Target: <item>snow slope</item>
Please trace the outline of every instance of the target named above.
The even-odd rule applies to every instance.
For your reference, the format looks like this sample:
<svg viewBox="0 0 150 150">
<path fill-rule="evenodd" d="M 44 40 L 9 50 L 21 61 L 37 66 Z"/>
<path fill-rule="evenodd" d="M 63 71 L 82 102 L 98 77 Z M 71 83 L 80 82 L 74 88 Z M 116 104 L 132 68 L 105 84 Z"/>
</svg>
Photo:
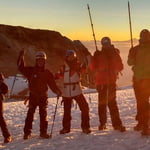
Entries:
<svg viewBox="0 0 150 150">
<path fill-rule="evenodd" d="M 63 114 L 63 108 L 60 104 L 61 99 L 60 99 L 57 112 L 53 135 L 51 139 L 39 139 L 39 118 L 38 109 L 36 110 L 33 126 L 32 138 L 28 140 L 23 140 L 23 133 L 24 121 L 26 116 L 27 108 L 23 103 L 23 101 L 13 102 L 9 101 L 4 103 L 5 109 L 5 117 L 7 121 L 8 126 L 12 134 L 13 138 L 13 142 L 5 145 L 3 143 L 3 138 L 0 134 L 0 149 L 11 150 L 71 150 L 112 150 L 110 149 L 119 150 L 150 150 L 150 137 L 142 137 L 139 132 L 133 131 L 133 127 L 136 123 L 134 118 L 136 113 L 136 106 L 134 94 L 132 88 L 125 88 L 117 91 L 117 100 L 121 116 L 123 123 L 127 128 L 126 132 L 122 133 L 118 131 L 114 131 L 111 125 L 110 117 L 108 112 L 108 118 L 107 129 L 103 131 L 98 131 L 97 128 L 99 124 L 98 118 L 97 107 L 97 93 L 91 93 L 90 96 L 92 101 L 93 102 L 89 103 L 90 109 L 90 114 L 91 122 L 90 120 L 91 125 L 92 133 L 88 135 L 82 134 L 80 126 L 80 112 L 78 107 L 76 110 L 74 106 L 72 109 L 72 129 L 70 133 L 65 135 L 59 135 L 59 130 L 61 129 L 61 125 Z M 48 108 L 49 132 L 52 124 L 53 114 L 55 108 L 56 102 L 56 98 L 50 98 Z M 85 94 L 85 95 L 88 100 L 89 94 Z"/>
</svg>

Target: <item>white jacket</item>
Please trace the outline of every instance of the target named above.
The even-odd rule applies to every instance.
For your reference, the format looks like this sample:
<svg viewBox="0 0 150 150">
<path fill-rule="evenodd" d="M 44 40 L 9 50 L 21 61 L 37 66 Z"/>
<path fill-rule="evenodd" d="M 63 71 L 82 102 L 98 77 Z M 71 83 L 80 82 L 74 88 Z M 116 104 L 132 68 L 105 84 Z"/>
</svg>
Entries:
<svg viewBox="0 0 150 150">
<path fill-rule="evenodd" d="M 81 94 L 82 94 L 80 79 L 79 75 L 76 71 L 73 75 L 70 76 L 70 69 L 67 63 L 65 63 L 64 70 L 64 78 L 63 82 L 64 82 L 62 94 L 63 97 L 72 97 L 77 96 Z"/>
</svg>

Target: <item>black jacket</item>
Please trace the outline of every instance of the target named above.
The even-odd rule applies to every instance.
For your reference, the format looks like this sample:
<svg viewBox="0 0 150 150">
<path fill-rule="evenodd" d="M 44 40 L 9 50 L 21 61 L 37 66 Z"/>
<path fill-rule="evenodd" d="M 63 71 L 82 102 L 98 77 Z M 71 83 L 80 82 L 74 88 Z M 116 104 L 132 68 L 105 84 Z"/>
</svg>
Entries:
<svg viewBox="0 0 150 150">
<path fill-rule="evenodd" d="M 27 68 L 24 64 L 24 62 L 22 59 L 21 62 L 18 67 L 20 72 L 27 78 L 29 86 L 30 94 L 40 96 L 47 96 L 48 87 L 50 87 L 50 88 L 54 93 L 58 93 L 58 91 L 60 91 L 56 85 L 54 78 L 51 72 L 48 70 L 44 68 L 34 67 L 27 66 Z"/>
</svg>

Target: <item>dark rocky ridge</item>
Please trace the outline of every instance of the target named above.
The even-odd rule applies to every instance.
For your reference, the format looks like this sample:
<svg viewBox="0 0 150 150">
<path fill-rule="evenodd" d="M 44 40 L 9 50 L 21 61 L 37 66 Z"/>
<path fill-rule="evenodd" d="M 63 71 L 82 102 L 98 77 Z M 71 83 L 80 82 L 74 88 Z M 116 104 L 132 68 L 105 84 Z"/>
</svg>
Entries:
<svg viewBox="0 0 150 150">
<path fill-rule="evenodd" d="M 90 54 L 87 48 L 79 41 L 73 41 L 66 37 L 61 35 L 59 32 L 47 30 L 35 29 L 31 29 L 19 26 L 15 26 L 5 25 L 0 24 L 0 71 L 4 73 L 5 75 L 6 76 L 15 75 L 17 71 L 16 61 L 19 53 L 23 48 L 26 50 L 25 58 L 27 62 L 27 65 L 34 65 L 34 63 L 35 59 L 34 59 L 36 51 L 43 50 L 46 52 L 47 56 L 47 60 L 46 67 L 52 71 L 53 73 L 57 71 L 62 64 L 66 50 L 68 49 L 72 49 L 76 50 L 77 54 L 78 58 L 79 56 L 80 61 L 83 61 L 86 54 Z"/>
</svg>

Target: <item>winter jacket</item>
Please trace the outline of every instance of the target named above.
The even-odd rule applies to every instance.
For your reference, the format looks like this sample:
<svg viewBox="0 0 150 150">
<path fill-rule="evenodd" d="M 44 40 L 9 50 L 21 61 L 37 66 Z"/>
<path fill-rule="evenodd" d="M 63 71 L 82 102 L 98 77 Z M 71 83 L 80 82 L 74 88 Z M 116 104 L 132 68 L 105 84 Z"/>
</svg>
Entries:
<svg viewBox="0 0 150 150">
<path fill-rule="evenodd" d="M 103 46 L 101 51 L 96 51 L 90 65 L 90 69 L 94 71 L 95 73 L 95 83 L 97 86 L 100 85 L 107 84 L 111 84 L 115 83 L 118 77 L 118 73 L 123 69 L 123 66 L 121 58 L 119 54 L 119 50 L 115 48 L 114 47 L 112 44 L 111 46 L 106 48 L 104 47 Z"/>
<path fill-rule="evenodd" d="M 0 83 L 0 101 L 2 101 L 6 98 L 5 97 L 4 95 L 8 92 L 8 87 L 2 80 Z"/>
<path fill-rule="evenodd" d="M 134 73 L 134 78 L 135 80 L 146 79 L 150 79 L 150 42 L 145 42 L 147 43 L 141 43 L 138 45 L 130 49 L 128 57 L 128 65 L 132 66 L 132 69 Z"/>
<path fill-rule="evenodd" d="M 58 93 L 59 89 L 57 87 L 53 76 L 51 72 L 48 70 L 44 68 L 40 68 L 35 66 L 36 67 L 27 67 L 24 65 L 24 61 L 22 60 L 21 60 L 18 66 L 19 70 L 28 80 L 29 87 L 30 93 L 30 95 L 42 97 L 42 96 L 46 96 L 47 98 L 48 87 L 50 87 L 50 88 L 54 93 Z"/>
<path fill-rule="evenodd" d="M 57 78 L 63 77 L 63 83 L 62 96 L 65 97 L 72 97 L 77 96 L 81 94 L 82 94 L 80 79 L 80 75 L 81 71 L 83 71 L 85 67 L 86 66 L 82 66 L 82 68 L 79 63 L 78 64 L 76 60 L 75 61 L 70 63 L 70 62 L 65 61 L 64 64 L 64 66 L 60 69 L 59 73 L 56 74 Z"/>
</svg>

